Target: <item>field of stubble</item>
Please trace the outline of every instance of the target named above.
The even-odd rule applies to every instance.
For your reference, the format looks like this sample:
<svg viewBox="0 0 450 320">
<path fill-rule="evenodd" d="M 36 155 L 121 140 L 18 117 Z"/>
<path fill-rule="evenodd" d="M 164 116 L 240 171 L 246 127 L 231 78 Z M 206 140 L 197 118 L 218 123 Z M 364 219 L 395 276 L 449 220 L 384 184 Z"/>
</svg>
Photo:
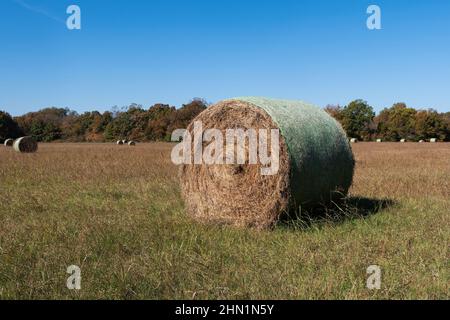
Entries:
<svg viewBox="0 0 450 320">
<path fill-rule="evenodd" d="M 177 178 L 177 169 L 170 161 L 171 144 L 155 143 L 132 147 L 109 144 L 41 144 L 37 154 L 20 154 L 1 146 L 0 151 L 0 299 L 206 299 L 211 298 L 238 299 L 344 299 L 367 298 L 410 299 L 449 299 L 450 189 L 450 143 L 359 143 L 353 145 L 356 161 L 356 171 L 348 203 L 334 210 L 342 213 L 321 219 L 278 224 L 274 230 L 261 232 L 198 224 L 193 222 L 185 215 Z M 382 271 L 381 290 L 366 289 L 366 270 L 369 265 L 379 265 Z M 81 267 L 81 290 L 70 290 L 66 288 L 67 268 L 70 264 Z"/>
</svg>

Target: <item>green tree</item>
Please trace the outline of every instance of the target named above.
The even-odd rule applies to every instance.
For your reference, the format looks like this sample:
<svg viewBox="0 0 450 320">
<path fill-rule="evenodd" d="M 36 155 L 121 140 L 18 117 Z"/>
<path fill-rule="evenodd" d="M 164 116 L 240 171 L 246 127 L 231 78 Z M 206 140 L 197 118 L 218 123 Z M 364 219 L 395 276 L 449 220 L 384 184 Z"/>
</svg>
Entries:
<svg viewBox="0 0 450 320">
<path fill-rule="evenodd" d="M 0 111 L 0 143 L 3 143 L 6 139 L 10 138 L 15 139 L 23 135 L 23 132 L 17 123 L 11 116 L 10 114 L 4 111 Z"/>
<path fill-rule="evenodd" d="M 66 117 L 74 114 L 74 112 L 66 108 L 60 108 L 53 107 L 49 108 L 46 108 L 36 112 L 31 112 L 16 118 L 18 124 L 27 135 L 33 135 L 39 141 L 45 141 L 47 142 L 62 138 L 62 125 Z"/>
<path fill-rule="evenodd" d="M 444 116 L 433 109 L 427 110 L 421 110 L 416 113 L 415 118 L 415 129 L 416 139 L 418 140 L 422 139 L 437 138 L 446 141 L 449 137 L 449 128 Z"/>
<path fill-rule="evenodd" d="M 416 140 L 415 131 L 415 127 L 416 109 L 407 107 L 405 103 L 396 103 L 391 108 L 383 109 L 377 117 L 376 116 L 375 122 L 377 125 L 377 131 L 378 137 L 388 141 L 397 141 L 401 139 Z"/>
<path fill-rule="evenodd" d="M 349 105 L 345 106 L 340 113 L 342 118 L 341 121 L 343 127 L 347 133 L 347 136 L 357 138 L 361 140 L 369 140 L 372 132 L 371 124 L 375 115 L 373 109 L 366 101 L 358 99 L 353 101 L 349 103 Z"/>
<path fill-rule="evenodd" d="M 129 139 L 133 134 L 133 130 L 136 134 L 137 131 L 136 128 L 143 125 L 138 123 L 145 112 L 140 105 L 135 104 L 131 104 L 125 111 L 115 112 L 112 114 L 113 118 L 106 126 L 104 132 L 104 136 L 106 140 Z"/>
</svg>

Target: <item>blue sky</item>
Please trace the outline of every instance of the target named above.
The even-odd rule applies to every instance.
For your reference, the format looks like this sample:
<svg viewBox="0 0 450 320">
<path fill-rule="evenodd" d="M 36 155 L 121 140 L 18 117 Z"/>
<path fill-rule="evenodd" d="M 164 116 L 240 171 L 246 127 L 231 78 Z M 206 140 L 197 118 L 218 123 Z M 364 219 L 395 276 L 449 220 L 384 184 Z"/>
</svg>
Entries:
<svg viewBox="0 0 450 320">
<path fill-rule="evenodd" d="M 322 106 L 329 104 L 345 104 L 356 98 L 365 99 L 378 111 L 400 101 L 416 108 L 434 108 L 440 111 L 450 111 L 450 0 L 385 1 L 345 0 L 276 1 L 200 0 L 82 0 L 0 0 L 0 108 L 16 115 L 48 106 L 68 107 L 79 112 L 94 110 L 105 111 L 116 105 L 120 107 L 135 102 L 147 107 L 158 101 L 178 106 L 194 97 L 202 97 L 211 102 L 231 97 L 251 95 L 303 100 Z M 366 9 L 371 4 L 379 4 L 382 14 L 382 30 L 369 31 L 366 26 Z M 67 7 L 73 3 L 81 7 L 82 30 L 68 30 L 65 24 Z"/>
</svg>

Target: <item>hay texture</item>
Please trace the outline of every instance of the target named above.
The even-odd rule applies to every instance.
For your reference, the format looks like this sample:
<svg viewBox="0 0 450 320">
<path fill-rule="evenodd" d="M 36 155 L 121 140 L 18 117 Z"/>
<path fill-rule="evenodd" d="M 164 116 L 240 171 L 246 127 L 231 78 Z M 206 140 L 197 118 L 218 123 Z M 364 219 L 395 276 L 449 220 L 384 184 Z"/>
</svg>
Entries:
<svg viewBox="0 0 450 320">
<path fill-rule="evenodd" d="M 282 214 L 302 206 L 311 206 L 345 196 L 352 181 L 354 166 L 354 159 L 348 139 L 341 126 L 324 111 L 314 106 L 297 101 L 277 100 L 262 98 L 246 97 L 222 101 L 200 113 L 187 128 L 192 134 L 194 121 L 203 122 L 203 130 L 214 128 L 224 131 L 229 128 L 280 129 L 279 150 L 279 171 L 273 175 L 264 175 L 260 174 L 261 164 L 217 164 L 209 165 L 182 164 L 180 170 L 182 194 L 189 214 L 199 221 L 233 225 L 240 227 L 253 227 L 260 229 L 272 226 Z"/>
<path fill-rule="evenodd" d="M 15 151 L 22 153 L 33 153 L 37 151 L 38 149 L 38 145 L 35 139 L 31 137 L 27 136 L 26 137 L 22 137 L 14 141 L 13 147 Z"/>
<path fill-rule="evenodd" d="M 14 140 L 12 139 L 6 139 L 4 142 L 4 146 L 8 147 L 12 147 L 14 143 Z"/>
</svg>

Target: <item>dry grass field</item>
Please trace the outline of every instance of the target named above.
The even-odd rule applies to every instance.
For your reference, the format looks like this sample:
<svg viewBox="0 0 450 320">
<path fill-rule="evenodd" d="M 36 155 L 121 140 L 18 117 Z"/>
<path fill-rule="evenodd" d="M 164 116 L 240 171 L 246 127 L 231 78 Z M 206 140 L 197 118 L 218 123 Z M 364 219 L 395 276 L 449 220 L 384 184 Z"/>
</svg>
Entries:
<svg viewBox="0 0 450 320">
<path fill-rule="evenodd" d="M 197 224 L 186 216 L 180 196 L 177 169 L 170 161 L 171 144 L 158 143 L 142 144 L 132 147 L 109 144 L 40 144 L 37 154 L 20 154 L 1 146 L 0 151 L 0 299 L 217 299 L 316 299 L 414 299 L 449 299 L 450 189 L 450 143 L 357 143 L 352 146 L 357 161 L 354 182 L 348 201 L 319 218 L 307 218 L 279 223 L 274 230 L 263 232 Z M 380 265 L 382 272 L 381 290 L 366 289 L 366 270 L 369 265 Z M 67 290 L 67 267 L 73 264 L 80 266 L 82 274 L 81 290 Z"/>
</svg>

